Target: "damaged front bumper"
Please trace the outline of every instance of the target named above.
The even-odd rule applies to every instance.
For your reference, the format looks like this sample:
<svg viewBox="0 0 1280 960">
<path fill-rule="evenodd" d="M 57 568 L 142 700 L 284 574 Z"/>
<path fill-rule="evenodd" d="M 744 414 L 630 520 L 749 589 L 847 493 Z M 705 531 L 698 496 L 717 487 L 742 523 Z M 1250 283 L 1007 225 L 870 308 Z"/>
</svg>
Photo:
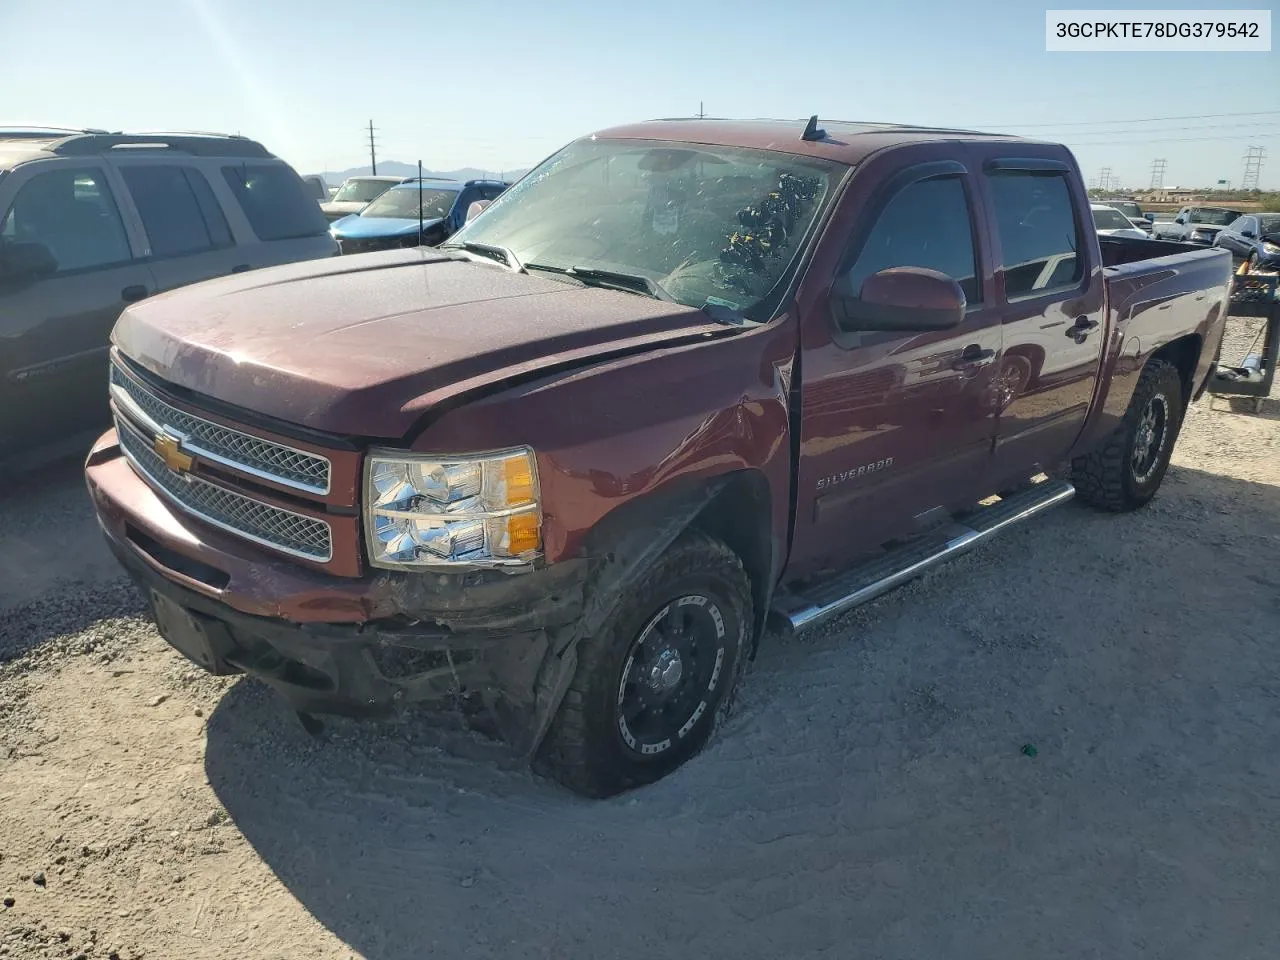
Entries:
<svg viewBox="0 0 1280 960">
<path fill-rule="evenodd" d="M 499 733 L 518 751 L 531 753 L 539 743 L 573 669 L 572 638 L 583 611 L 588 564 L 575 559 L 516 576 L 491 570 L 445 574 L 376 573 L 361 579 L 334 577 L 266 556 L 262 551 L 183 516 L 133 472 L 108 434 L 95 448 L 86 466 L 86 479 L 109 547 L 147 596 L 161 634 L 178 651 L 214 674 L 247 673 L 267 682 L 298 712 L 377 716 L 417 702 L 448 700 L 463 694 L 483 701 Z"/>
</svg>

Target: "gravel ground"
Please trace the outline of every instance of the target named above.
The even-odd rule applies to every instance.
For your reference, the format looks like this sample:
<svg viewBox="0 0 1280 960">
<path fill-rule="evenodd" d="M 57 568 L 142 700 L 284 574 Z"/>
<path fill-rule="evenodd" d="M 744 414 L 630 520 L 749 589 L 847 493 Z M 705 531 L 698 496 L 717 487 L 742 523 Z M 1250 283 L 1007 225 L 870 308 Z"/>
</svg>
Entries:
<svg viewBox="0 0 1280 960">
<path fill-rule="evenodd" d="M 1272 399 L 1254 416 L 1200 404 L 1191 411 L 1163 491 L 1145 511 L 1112 518 L 1069 504 L 812 635 L 767 638 L 730 719 L 702 757 L 660 784 L 608 802 L 584 802 L 514 766 L 501 748 L 446 718 L 410 719 L 389 728 L 338 721 L 317 741 L 258 683 L 208 678 L 166 648 L 100 544 L 76 469 L 5 495 L 0 521 L 0 956 L 18 958 L 677 957 L 1216 958 L 1272 960 L 1280 953 L 1280 773 L 1274 747 L 1280 724 L 1280 403 Z M 1224 359 L 1248 337 L 1239 323 Z"/>
</svg>

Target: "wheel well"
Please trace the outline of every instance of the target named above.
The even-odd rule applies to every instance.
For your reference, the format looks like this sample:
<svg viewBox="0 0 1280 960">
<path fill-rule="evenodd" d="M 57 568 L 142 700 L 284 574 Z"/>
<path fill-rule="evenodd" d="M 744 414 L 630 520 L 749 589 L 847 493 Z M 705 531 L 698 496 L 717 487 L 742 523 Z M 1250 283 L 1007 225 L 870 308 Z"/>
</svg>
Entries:
<svg viewBox="0 0 1280 960">
<path fill-rule="evenodd" d="M 1168 361 L 1178 369 L 1183 385 L 1183 399 L 1185 404 L 1190 400 L 1196 368 L 1200 358 L 1203 340 L 1199 334 L 1190 334 L 1166 344 L 1154 353 L 1153 358 Z"/>
<path fill-rule="evenodd" d="M 772 598 L 774 555 L 771 535 L 772 527 L 771 508 L 768 483 L 762 473 L 744 472 L 733 477 L 699 513 L 691 525 L 721 541 L 737 554 L 751 583 L 754 616 L 752 654 L 762 632 L 768 605 Z"/>
</svg>

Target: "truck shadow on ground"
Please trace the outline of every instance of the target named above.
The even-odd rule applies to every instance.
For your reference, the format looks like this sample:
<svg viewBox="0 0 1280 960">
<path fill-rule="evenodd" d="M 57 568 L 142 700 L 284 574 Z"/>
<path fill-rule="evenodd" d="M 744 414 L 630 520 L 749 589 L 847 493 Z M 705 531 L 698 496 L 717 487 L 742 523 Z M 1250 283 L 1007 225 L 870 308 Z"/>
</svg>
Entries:
<svg viewBox="0 0 1280 960">
<path fill-rule="evenodd" d="M 1066 507 L 809 636 L 767 637 L 731 719 L 703 755 L 664 782 L 610 801 L 586 802 L 521 770 L 497 744 L 420 720 L 382 729 L 339 721 L 327 740 L 311 740 L 268 690 L 247 680 L 232 687 L 209 720 L 205 772 L 235 824 L 298 901 L 349 947 L 367 957 L 927 956 L 1058 956 L 1065 943 L 1075 955 L 1183 955 L 1193 943 L 1218 956 L 1260 956 L 1258 945 L 1280 943 L 1280 918 L 1272 908 L 1280 873 L 1280 786 L 1266 744 L 1275 738 L 1280 669 L 1274 626 L 1280 607 L 1280 489 L 1175 467 L 1158 499 L 1138 514 L 1114 517 Z"/>
</svg>

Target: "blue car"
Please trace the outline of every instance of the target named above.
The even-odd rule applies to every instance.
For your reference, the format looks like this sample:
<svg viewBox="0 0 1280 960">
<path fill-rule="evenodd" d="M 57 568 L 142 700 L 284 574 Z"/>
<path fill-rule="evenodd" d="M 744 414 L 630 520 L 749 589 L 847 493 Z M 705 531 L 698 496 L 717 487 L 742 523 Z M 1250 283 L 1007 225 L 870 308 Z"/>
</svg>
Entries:
<svg viewBox="0 0 1280 960">
<path fill-rule="evenodd" d="M 340 219 L 331 225 L 330 234 L 337 240 L 342 254 L 359 253 L 403 247 L 434 246 L 442 242 L 463 225 L 468 209 L 473 202 L 493 200 L 508 188 L 508 183 L 495 180 L 470 180 L 464 182 L 444 179 L 426 178 L 419 180 L 415 178 L 388 189 L 359 212 Z"/>
</svg>

